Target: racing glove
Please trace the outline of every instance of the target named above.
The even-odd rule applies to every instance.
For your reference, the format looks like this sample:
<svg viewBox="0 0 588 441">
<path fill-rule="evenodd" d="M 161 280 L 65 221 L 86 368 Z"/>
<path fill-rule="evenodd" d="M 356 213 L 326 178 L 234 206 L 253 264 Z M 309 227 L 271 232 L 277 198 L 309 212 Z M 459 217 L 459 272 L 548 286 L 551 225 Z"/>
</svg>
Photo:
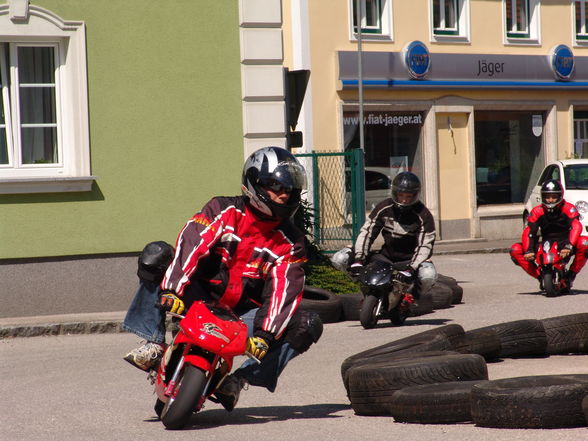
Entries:
<svg viewBox="0 0 588 441">
<path fill-rule="evenodd" d="M 181 314 L 184 312 L 185 308 L 184 302 L 177 296 L 172 292 L 163 292 L 160 297 L 160 305 L 161 309 L 172 313 Z"/>
<path fill-rule="evenodd" d="M 249 337 L 247 341 L 247 351 L 255 357 L 260 360 L 265 356 L 269 348 L 268 343 L 263 338 L 259 337 Z"/>
<path fill-rule="evenodd" d="M 529 261 L 533 261 L 535 258 L 535 253 L 531 252 L 527 252 L 529 253 L 525 253 L 523 257 L 524 257 L 525 260 Z"/>
<path fill-rule="evenodd" d="M 415 273 L 413 269 L 409 267 L 401 271 L 398 271 L 394 277 L 396 281 L 397 280 L 402 283 L 406 284 L 412 282 Z"/>
<path fill-rule="evenodd" d="M 571 244 L 566 244 L 562 249 L 559 254 L 560 254 L 561 258 L 564 259 L 568 257 L 572 252 L 573 248 Z"/>
</svg>

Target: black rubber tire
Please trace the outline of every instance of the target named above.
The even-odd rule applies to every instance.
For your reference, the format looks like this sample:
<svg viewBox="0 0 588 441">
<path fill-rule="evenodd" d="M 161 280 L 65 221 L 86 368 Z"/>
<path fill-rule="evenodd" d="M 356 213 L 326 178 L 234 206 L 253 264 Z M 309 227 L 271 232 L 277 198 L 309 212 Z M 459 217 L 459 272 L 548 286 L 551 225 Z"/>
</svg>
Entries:
<svg viewBox="0 0 588 441">
<path fill-rule="evenodd" d="M 577 313 L 568 315 L 555 317 L 544 319 L 542 321 L 547 337 L 547 346 L 546 353 L 550 355 L 576 353 L 588 353 L 588 313 Z"/>
<path fill-rule="evenodd" d="M 392 360 L 385 362 L 354 367 L 349 371 L 349 397 L 355 413 L 359 415 L 389 415 L 389 405 L 393 395 L 396 391 L 409 386 L 457 381 L 480 380 L 488 379 L 487 365 L 481 356 L 473 354 L 446 354 L 432 357 L 414 357 Z"/>
<path fill-rule="evenodd" d="M 438 327 L 409 336 L 372 348 L 363 351 L 347 357 L 341 364 L 341 373 L 344 383 L 346 383 L 346 374 L 347 370 L 356 365 L 363 364 L 372 357 L 382 355 L 394 356 L 399 354 L 408 353 L 415 353 L 431 351 L 453 350 L 456 341 L 458 343 L 464 334 L 463 326 L 456 324 L 451 324 Z"/>
<path fill-rule="evenodd" d="M 404 388 L 394 393 L 388 406 L 390 415 L 398 422 L 428 424 L 442 424 L 472 421 L 470 398 L 471 390 L 474 385 L 487 380 L 471 380 L 421 385 Z"/>
<path fill-rule="evenodd" d="M 342 320 L 347 321 L 359 321 L 361 306 L 363 299 L 363 294 L 359 293 L 346 293 L 339 295 L 342 305 Z"/>
<path fill-rule="evenodd" d="M 433 304 L 433 309 L 446 309 L 452 307 L 453 293 L 452 291 L 447 285 L 436 283 L 431 288 L 428 293 L 432 296 Z"/>
<path fill-rule="evenodd" d="M 481 355 L 488 361 L 495 360 L 500 357 L 502 345 L 501 346 L 501 341 L 494 329 L 476 329 L 465 332 L 462 339 L 458 341 L 454 344 L 454 350 L 461 353 L 471 353 Z"/>
<path fill-rule="evenodd" d="M 163 410 L 165 406 L 165 402 L 161 401 L 158 397 L 154 406 L 154 410 L 158 418 L 161 418 L 161 415 Z"/>
<path fill-rule="evenodd" d="M 525 320 L 511 321 L 476 329 L 475 332 L 483 332 L 489 329 L 495 331 L 501 343 L 500 358 L 511 358 L 533 356 L 546 356 L 547 337 L 541 320 L 527 319 Z"/>
<path fill-rule="evenodd" d="M 458 304 L 462 303 L 463 299 L 463 289 L 456 280 L 455 278 L 439 274 L 438 273 L 437 278 L 437 283 L 443 284 L 449 287 L 452 291 L 452 304 Z"/>
<path fill-rule="evenodd" d="M 587 421 L 588 421 L 588 395 L 582 400 L 581 407 L 582 405 L 582 410 L 584 414 Z"/>
<path fill-rule="evenodd" d="M 324 289 L 306 285 L 304 288 L 303 297 L 300 303 L 299 308 L 302 310 L 311 311 L 317 313 L 323 323 L 335 323 L 340 321 L 342 317 L 342 305 L 340 297 L 332 292 Z"/>
<path fill-rule="evenodd" d="M 204 391 L 206 384 L 206 374 L 200 369 L 190 364 L 186 364 L 183 371 L 182 376 L 178 381 L 178 391 L 172 403 L 166 403 L 161 415 L 161 420 L 166 428 L 174 430 L 183 428 L 186 425 L 194 411 L 198 401 Z"/>
<path fill-rule="evenodd" d="M 410 309 L 410 313 L 411 317 L 419 316 L 431 313 L 434 311 L 433 304 L 433 299 L 431 293 L 426 293 L 421 295 L 419 299 L 415 300 L 415 304 L 411 305 Z"/>
<path fill-rule="evenodd" d="M 560 295 L 560 291 L 557 286 L 557 282 L 554 278 L 554 274 L 550 272 L 546 272 L 542 277 L 546 297 L 556 297 Z"/>
<path fill-rule="evenodd" d="M 400 326 L 404 324 L 406 320 L 410 315 L 410 310 L 408 309 L 403 309 L 401 310 L 397 308 L 394 308 L 390 313 L 390 319 L 393 325 L 396 326 Z"/>
<path fill-rule="evenodd" d="M 376 311 L 378 307 L 379 302 L 379 298 L 371 295 L 367 295 L 363 300 L 360 312 L 360 323 L 364 329 L 371 329 L 375 327 L 378 321 L 378 317 L 376 315 Z"/>
<path fill-rule="evenodd" d="M 546 375 L 511 378 L 490 381 L 476 385 L 472 389 L 471 401 L 472 409 L 472 418 L 475 424 L 482 427 L 511 428 L 558 428 L 586 426 L 586 417 L 582 408 L 582 401 L 588 394 L 588 375 Z M 586 377 L 586 381 L 582 381 L 582 377 Z"/>
</svg>

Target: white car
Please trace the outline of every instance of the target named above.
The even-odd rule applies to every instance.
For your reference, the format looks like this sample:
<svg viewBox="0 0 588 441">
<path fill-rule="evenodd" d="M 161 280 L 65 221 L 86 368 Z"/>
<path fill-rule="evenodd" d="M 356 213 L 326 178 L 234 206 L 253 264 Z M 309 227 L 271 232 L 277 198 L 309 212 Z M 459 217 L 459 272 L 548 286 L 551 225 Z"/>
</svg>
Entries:
<svg viewBox="0 0 588 441">
<path fill-rule="evenodd" d="M 525 221 L 533 207 L 541 204 L 541 187 L 544 182 L 552 179 L 559 180 L 564 188 L 564 199 L 576 206 L 580 215 L 580 220 L 584 228 L 584 233 L 588 231 L 588 159 L 570 159 L 566 160 L 558 160 L 546 166 L 526 202 L 524 209 L 523 218 Z"/>
</svg>

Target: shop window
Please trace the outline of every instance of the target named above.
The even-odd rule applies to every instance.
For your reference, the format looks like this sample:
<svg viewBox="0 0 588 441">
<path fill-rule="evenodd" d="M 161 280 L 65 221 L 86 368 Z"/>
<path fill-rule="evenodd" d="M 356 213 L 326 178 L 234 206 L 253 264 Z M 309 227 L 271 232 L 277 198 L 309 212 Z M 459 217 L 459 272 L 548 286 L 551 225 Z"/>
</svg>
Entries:
<svg viewBox="0 0 588 441">
<path fill-rule="evenodd" d="M 357 8 L 359 3 L 361 11 L 360 25 L 363 39 L 380 39 L 382 38 L 391 39 L 392 35 L 391 22 L 392 13 L 391 12 L 391 4 L 392 0 L 349 0 L 349 5 L 351 29 L 352 38 L 356 38 L 357 32 Z"/>
<path fill-rule="evenodd" d="M 477 201 L 477 205 L 523 203 L 526 199 L 544 166 L 543 147 L 543 127 L 545 120 L 544 112 L 512 111 L 475 111 L 475 157 Z"/>
<path fill-rule="evenodd" d="M 575 0 L 574 4 L 575 10 L 575 35 L 577 42 L 588 43 L 588 27 L 587 6 L 588 0 Z"/>
<path fill-rule="evenodd" d="M 13 17 L 8 6 L 0 6 L 0 57 L 0 193 L 25 193 L 67 191 L 90 191 L 93 180 L 90 173 L 86 62 L 84 25 L 80 22 L 63 22 L 53 14 L 41 8 L 30 5 L 26 11 L 26 17 Z"/>
<path fill-rule="evenodd" d="M 391 195 L 390 184 L 391 180 L 401 171 L 412 171 L 420 177 L 425 186 L 422 171 L 421 135 L 424 118 L 423 112 L 367 111 L 364 115 L 364 138 L 366 181 L 366 202 L 369 207 Z M 346 150 L 360 147 L 359 131 L 359 116 L 357 111 L 343 113 L 344 139 L 344 146 Z"/>
<path fill-rule="evenodd" d="M 522 42 L 528 43 L 533 42 L 538 43 L 539 37 L 539 0 L 504 0 L 504 7 L 505 25 L 507 41 L 511 43 Z"/>
<path fill-rule="evenodd" d="M 432 16 L 432 32 L 434 39 L 441 40 L 445 37 L 449 37 L 452 41 L 456 37 L 467 37 L 467 31 L 468 25 L 467 21 L 468 17 L 467 8 L 468 4 L 468 0 L 431 0 L 430 5 Z"/>
</svg>

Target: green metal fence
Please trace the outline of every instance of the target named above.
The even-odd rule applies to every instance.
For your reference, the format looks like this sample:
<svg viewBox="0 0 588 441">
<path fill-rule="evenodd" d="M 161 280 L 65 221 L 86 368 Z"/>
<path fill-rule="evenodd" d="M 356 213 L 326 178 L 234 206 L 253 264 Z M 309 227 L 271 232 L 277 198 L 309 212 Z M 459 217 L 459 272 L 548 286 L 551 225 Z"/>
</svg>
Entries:
<svg viewBox="0 0 588 441">
<path fill-rule="evenodd" d="M 365 219 L 364 166 L 364 152 L 358 148 L 345 152 L 317 152 L 295 155 L 300 158 L 304 158 L 310 180 L 309 185 L 313 215 L 313 232 L 314 242 L 326 253 L 332 253 L 354 242 Z"/>
</svg>

